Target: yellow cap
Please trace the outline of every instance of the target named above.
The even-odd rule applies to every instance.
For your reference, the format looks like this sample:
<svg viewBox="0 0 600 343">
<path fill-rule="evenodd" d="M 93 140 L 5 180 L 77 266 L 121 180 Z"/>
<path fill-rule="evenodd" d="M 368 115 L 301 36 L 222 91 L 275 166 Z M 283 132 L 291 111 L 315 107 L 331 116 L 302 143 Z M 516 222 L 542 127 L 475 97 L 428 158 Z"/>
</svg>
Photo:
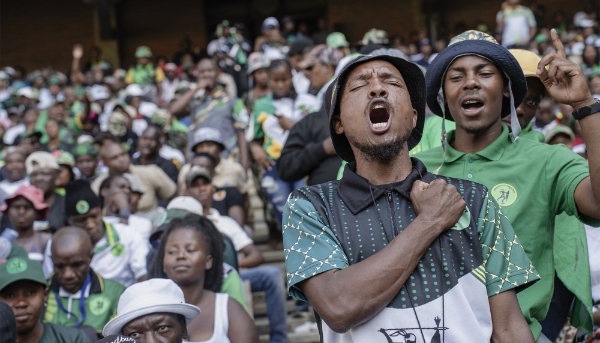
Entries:
<svg viewBox="0 0 600 343">
<path fill-rule="evenodd" d="M 537 72 L 538 65 L 541 60 L 541 57 L 534 53 L 530 51 L 521 49 L 510 49 L 509 52 L 515 57 L 523 71 L 525 77 L 536 77 L 539 79 Z"/>
</svg>

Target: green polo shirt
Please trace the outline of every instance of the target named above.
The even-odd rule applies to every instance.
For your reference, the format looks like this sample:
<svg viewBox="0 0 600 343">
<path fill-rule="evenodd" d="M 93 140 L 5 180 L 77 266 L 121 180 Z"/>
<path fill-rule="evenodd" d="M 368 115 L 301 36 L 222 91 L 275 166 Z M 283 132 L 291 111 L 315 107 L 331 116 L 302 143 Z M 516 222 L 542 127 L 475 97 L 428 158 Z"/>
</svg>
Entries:
<svg viewBox="0 0 600 343">
<path fill-rule="evenodd" d="M 84 307 L 86 318 L 82 325 L 87 325 L 93 327 L 96 331 L 101 332 L 106 323 L 117 314 L 117 307 L 120 296 L 124 292 L 125 287 L 116 282 L 102 278 L 90 269 L 91 282 L 89 288 L 89 293 L 84 299 Z M 44 318 L 44 323 L 51 323 L 69 326 L 73 326 L 82 318 L 82 314 L 80 310 L 80 298 L 71 298 L 71 304 L 69 304 L 69 297 L 65 296 L 61 296 L 60 288 L 55 274 L 51 280 L 49 286 L 50 290 L 48 298 L 48 302 Z M 71 313 L 67 313 L 60 309 L 56 301 L 57 294 L 62 307 Z"/>
<path fill-rule="evenodd" d="M 519 135 L 520 140 L 521 139 L 526 139 L 537 142 L 544 143 L 545 139 L 544 135 L 540 132 L 536 131 L 532 129 L 533 123 L 534 122 L 531 122 L 523 128 L 522 129 Z"/>
<path fill-rule="evenodd" d="M 425 119 L 424 124 L 422 137 L 418 144 L 410 150 L 410 156 L 413 156 L 425 151 L 441 146 L 442 130 L 442 123 L 444 120 L 440 116 L 434 115 Z M 447 132 L 456 128 L 455 122 L 450 120 L 445 120 L 445 128 Z"/>
<path fill-rule="evenodd" d="M 552 146 L 525 139 L 511 140 L 508 128 L 503 125 L 502 134 L 491 144 L 481 151 L 474 154 L 466 154 L 453 149 L 451 145 L 455 138 L 455 131 L 449 131 L 446 157 L 442 167 L 442 149 L 439 147 L 419 154 L 418 158 L 425 164 L 430 171 L 442 175 L 474 181 L 487 186 L 512 224 L 527 254 L 541 277 L 540 281 L 517 294 L 524 315 L 535 337 L 539 336 L 541 329 L 539 322 L 545 318 L 553 293 L 555 269 L 554 256 L 554 223 L 556 215 L 563 213 L 574 216 L 591 225 L 598 226 L 600 221 L 581 216 L 578 212 L 573 195 L 578 184 L 590 174 L 586 161 L 563 146 Z M 589 267 L 587 257 L 587 245 L 580 246 L 577 254 L 581 257 L 569 261 L 572 269 L 577 271 L 578 278 L 570 280 L 564 280 L 565 284 L 585 305 L 591 317 L 591 297 Z M 580 233 L 575 231 L 572 238 L 579 240 L 582 236 L 585 243 L 585 232 Z"/>
</svg>

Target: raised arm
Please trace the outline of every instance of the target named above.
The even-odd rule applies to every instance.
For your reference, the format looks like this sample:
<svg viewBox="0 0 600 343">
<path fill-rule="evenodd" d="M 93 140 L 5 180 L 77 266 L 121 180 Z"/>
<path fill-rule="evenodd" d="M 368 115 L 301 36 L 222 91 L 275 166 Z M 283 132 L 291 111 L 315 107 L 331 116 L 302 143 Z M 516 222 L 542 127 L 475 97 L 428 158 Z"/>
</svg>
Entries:
<svg viewBox="0 0 600 343">
<path fill-rule="evenodd" d="M 552 41 L 556 52 L 544 56 L 538 66 L 538 74 L 551 96 L 559 102 L 572 106 L 575 111 L 587 106 L 592 105 L 595 101 L 588 88 L 586 79 L 580 66 L 568 60 L 562 44 L 554 28 L 551 32 Z M 580 213 L 592 218 L 600 219 L 600 134 L 600 112 L 583 118 L 580 122 L 582 132 L 588 153 L 590 177 L 583 180 L 576 188 L 574 196 L 577 207 Z"/>
<path fill-rule="evenodd" d="M 342 269 L 334 269 L 312 277 L 298 284 L 302 291 L 318 313 L 333 331 L 345 332 L 356 326 L 369 320 L 386 307 L 397 294 L 410 276 L 425 252 L 437 237 L 456 223 L 462 214 L 466 204 L 454 186 L 448 185 L 444 180 L 438 179 L 429 184 L 416 180 L 410 197 L 418 217 L 382 250 L 361 262 Z"/>
<path fill-rule="evenodd" d="M 195 88 L 191 89 L 182 96 L 176 100 L 170 105 L 169 109 L 172 114 L 176 116 L 182 113 L 185 109 L 194 96 L 195 93 L 202 89 L 205 89 L 207 85 L 207 82 L 203 80 L 199 80 Z"/>
</svg>

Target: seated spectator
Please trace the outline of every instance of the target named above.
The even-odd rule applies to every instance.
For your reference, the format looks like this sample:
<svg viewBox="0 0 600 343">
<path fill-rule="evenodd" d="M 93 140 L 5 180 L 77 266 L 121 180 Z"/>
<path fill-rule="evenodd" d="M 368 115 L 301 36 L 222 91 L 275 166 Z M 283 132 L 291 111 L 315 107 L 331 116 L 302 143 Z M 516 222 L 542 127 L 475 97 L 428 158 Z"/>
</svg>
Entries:
<svg viewBox="0 0 600 343">
<path fill-rule="evenodd" d="M 342 164 L 342 160 L 335 152 L 330 135 L 328 116 L 323 106 L 319 111 L 308 114 L 305 118 L 301 119 L 291 130 L 276 165 L 278 175 L 283 181 L 290 182 L 308 177 L 307 182 L 308 186 L 319 184 L 337 179 L 338 170 Z"/>
<path fill-rule="evenodd" d="M 165 77 L 163 70 L 159 67 L 155 68 L 151 62 L 152 53 L 149 47 L 145 46 L 140 46 L 136 49 L 135 56 L 138 62 L 134 67 L 129 69 L 126 76 L 125 81 L 128 84 L 136 84 L 145 87 L 144 93 L 151 99 L 155 100 L 160 98 L 162 94 L 162 84 L 161 84 Z"/>
<path fill-rule="evenodd" d="M 51 153 L 56 150 L 69 151 L 73 150 L 73 144 L 69 144 L 70 139 L 61 139 L 60 135 L 60 131 L 61 125 L 57 120 L 53 119 L 48 119 L 44 127 L 46 133 L 48 137 L 48 141 L 44 144 L 44 150 Z"/>
<path fill-rule="evenodd" d="M 251 152 L 255 161 L 259 164 L 263 171 L 261 184 L 267 194 L 269 201 L 272 205 L 277 219 L 280 226 L 283 208 L 289 194 L 306 183 L 302 179 L 291 182 L 284 181 L 279 178 L 275 164 L 279 158 L 290 131 L 294 125 L 308 114 L 317 111 L 320 107 L 319 102 L 315 96 L 308 94 L 297 94 L 293 88 L 290 62 L 283 60 L 276 60 L 271 62 L 269 74 L 273 95 L 259 99 L 256 103 L 252 115 L 254 123 L 254 136 L 251 145 Z M 322 59 L 320 63 L 312 61 L 314 69 L 311 73 L 315 73 L 318 68 L 331 68 L 332 76 L 336 66 L 329 65 L 331 61 L 325 62 Z M 323 46 L 322 51 L 339 51 Z M 326 56 L 319 51 L 320 56 Z M 327 67 L 322 63 L 327 63 Z"/>
<path fill-rule="evenodd" d="M 305 74 L 304 68 L 301 67 L 304 60 L 314 45 L 314 43 L 311 39 L 302 37 L 291 43 L 288 55 L 288 59 L 292 67 L 292 72 L 293 76 L 292 81 L 295 89 L 299 94 L 304 93 L 308 93 L 310 85 L 310 81 Z"/>
<path fill-rule="evenodd" d="M 119 299 L 117 316 L 106 324 L 102 332 L 104 336 L 115 335 L 124 335 L 139 340 L 143 343 L 155 342 L 174 343 L 181 343 L 183 339 L 188 340 L 189 338 L 187 326 L 200 314 L 200 308 L 185 303 L 184 293 L 172 280 L 154 279 L 139 283 L 128 288 Z"/>
<path fill-rule="evenodd" d="M 558 124 L 551 129 L 546 132 L 545 137 L 545 143 L 552 145 L 561 144 L 565 145 L 568 149 L 572 149 L 575 136 L 572 130 L 567 126 Z"/>
<path fill-rule="evenodd" d="M 56 179 L 58 176 L 60 168 L 55 158 L 52 154 L 45 152 L 33 152 L 25 161 L 27 173 L 29 175 L 31 185 L 36 187 L 42 191 L 44 195 L 44 203 L 50 208 L 45 220 L 41 221 L 37 221 L 34 225 L 36 231 L 44 230 L 53 232 L 66 225 L 65 210 L 65 205 L 64 192 L 56 188 Z"/>
<path fill-rule="evenodd" d="M 56 150 L 51 154 L 55 157 L 60 169 L 59 168 L 59 173 L 56 179 L 56 187 L 60 189 L 65 187 L 71 181 L 75 180 L 75 174 L 73 170 L 75 163 L 73 156 L 69 152 L 58 150 Z"/>
<path fill-rule="evenodd" d="M 192 139 L 192 144 L 191 153 L 208 153 L 216 159 L 217 163 L 214 169 L 214 176 L 212 180 L 213 184 L 218 187 L 235 187 L 241 194 L 247 194 L 247 177 L 246 170 L 240 164 L 224 158 L 220 157 L 222 152 L 225 148 L 224 142 L 219 131 L 212 128 L 204 128 L 196 131 Z M 190 170 L 191 164 L 186 164 L 181 169 L 178 176 L 178 194 L 184 194 L 185 190 L 185 180 Z"/>
<path fill-rule="evenodd" d="M 156 210 L 158 206 L 158 199 L 170 199 L 176 194 L 176 185 L 160 168 L 154 165 L 141 166 L 131 165 L 129 156 L 121 144 L 112 139 L 105 139 L 100 151 L 101 158 L 104 164 L 108 169 L 108 174 L 98 176 L 92 184 L 92 189 L 98 194 L 101 183 L 110 175 L 128 173 L 135 175 L 139 180 L 144 192 L 140 199 L 138 207 L 139 212 L 148 213 Z"/>
<path fill-rule="evenodd" d="M 173 162 L 179 170 L 186 160 L 182 151 L 187 150 L 188 138 L 189 129 L 183 124 L 172 116 L 170 111 L 166 109 L 157 109 L 150 119 L 151 123 L 160 127 L 165 135 L 166 139 L 165 143 L 159 151 L 159 155 L 164 158 Z"/>
<path fill-rule="evenodd" d="M 241 278 L 237 270 L 238 266 L 237 253 L 234 248 L 232 240 L 227 235 L 222 234 L 225 243 L 223 269 L 223 283 L 220 292 L 228 294 L 230 298 L 237 300 L 247 312 L 248 310 L 243 288 Z M 167 207 L 167 214 L 164 221 L 151 236 L 150 240 L 152 247 L 158 248 L 162 235 L 167 228 L 169 223 L 175 219 L 180 218 L 184 218 L 192 220 L 199 220 L 198 217 L 203 215 L 203 207 L 198 201 L 191 197 L 187 196 L 181 196 L 172 200 Z M 153 248 L 147 258 L 150 264 L 154 256 L 155 250 Z"/>
<path fill-rule="evenodd" d="M 123 175 L 111 175 L 101 183 L 99 195 L 102 211 L 102 215 L 107 223 L 119 223 L 127 225 L 139 235 L 144 242 L 148 240 L 153 229 L 153 225 L 150 219 L 134 214 L 131 210 L 132 200 L 132 193 L 131 185 L 127 177 Z"/>
<path fill-rule="evenodd" d="M 119 298 L 125 289 L 121 284 L 103 278 L 94 271 L 90 266 L 94 254 L 88 233 L 81 228 L 71 227 L 60 228 L 53 237 L 51 250 L 54 267 L 54 273 L 49 284 L 50 294 L 44 318 L 44 322 L 76 327 L 89 326 L 100 334 L 105 324 L 117 314 L 117 305 Z"/>
<path fill-rule="evenodd" d="M 98 149 L 94 145 L 87 143 L 76 146 L 73 152 L 73 155 L 75 159 L 76 174 L 78 174 L 80 179 L 88 181 L 89 183 L 93 183 L 97 176 L 97 170 L 99 161 L 98 156 Z"/>
<path fill-rule="evenodd" d="M 6 150 L 4 158 L 4 165 L 2 168 L 2 174 L 6 177 L 0 183 L 0 203 L 3 203 L 5 198 L 11 196 L 21 185 L 29 185 L 29 178 L 27 178 L 25 173 L 26 171 L 25 163 L 26 157 L 23 150 L 16 148 L 10 148 Z"/>
<path fill-rule="evenodd" d="M 237 301 L 230 300 L 227 294 L 218 293 L 221 289 L 223 278 L 223 242 L 222 237 L 210 220 L 199 216 L 197 220 L 176 219 L 172 221 L 162 237 L 160 245 L 151 265 L 150 277 L 155 278 L 167 278 L 173 280 L 182 290 L 186 303 L 202 307 L 202 312 L 192 321 L 187 324 L 189 340 L 193 342 L 198 342 L 210 340 L 217 342 L 258 342 L 258 334 L 252 320 Z"/>
<path fill-rule="evenodd" d="M 177 182 L 178 169 L 173 162 L 162 157 L 161 157 L 159 153 L 165 142 L 166 138 L 161 127 L 152 124 L 146 128 L 138 140 L 138 147 L 139 153 L 135 153 L 134 158 L 130 161 L 134 165 L 155 165 L 165 172 L 173 182 Z"/>
<path fill-rule="evenodd" d="M 320 108 L 326 91 L 329 85 L 334 79 L 336 67 L 340 61 L 344 56 L 342 52 L 322 44 L 314 47 L 305 59 L 299 66 L 304 69 L 310 71 L 309 78 L 310 82 L 309 93 L 316 95 L 319 102 L 316 109 L 310 112 L 313 112 Z"/>
<path fill-rule="evenodd" d="M 248 154 L 244 134 L 249 120 L 247 111 L 241 99 L 232 98 L 227 95 L 222 87 L 217 81 L 217 67 L 211 59 L 202 59 L 198 64 L 199 78 L 196 87 L 190 90 L 173 102 L 170 107 L 170 111 L 175 115 L 183 114 L 188 106 L 191 110 L 188 122 L 191 134 L 196 137 L 195 132 L 203 128 L 212 128 L 219 131 L 225 149 L 220 155 L 227 159 L 235 148 L 239 148 L 239 159 L 245 170 L 248 166 Z"/>
<path fill-rule="evenodd" d="M 48 290 L 41 264 L 25 257 L 14 257 L 0 263 L 0 299 L 11 307 L 15 317 L 17 329 L 17 342 L 48 343 L 89 343 L 88 339 L 83 332 L 78 329 L 50 323 L 42 323 L 40 320 L 48 298 Z"/>
<path fill-rule="evenodd" d="M 268 73 L 267 69 L 270 65 L 270 61 L 262 53 L 254 52 L 249 55 L 247 74 L 249 78 L 253 81 L 252 83 L 253 87 L 244 95 L 243 100 L 248 111 L 251 112 L 256 100 L 262 97 L 267 96 L 270 92 Z"/>
<path fill-rule="evenodd" d="M 210 182 L 210 175 L 206 169 L 195 166 L 190 172 L 187 179 L 188 189 L 188 195 L 193 197 L 202 204 L 204 215 L 211 220 L 218 230 L 232 239 L 235 249 L 239 255 L 239 266 L 244 269 L 239 272 L 243 280 L 250 280 L 252 292 L 264 291 L 266 295 L 267 310 L 270 326 L 270 342 L 287 342 L 287 332 L 285 319 L 286 315 L 286 310 L 285 306 L 286 296 L 282 279 L 283 277 L 281 269 L 271 266 L 258 266 L 263 262 L 263 257 L 254 244 L 252 240 L 238 223 L 230 218 L 219 214 L 212 206 L 214 187 Z"/>
<path fill-rule="evenodd" d="M 217 187 L 214 183 L 216 172 L 215 173 L 216 160 L 214 156 L 204 152 L 196 153 L 191 160 L 191 166 L 199 166 L 205 168 L 208 172 L 212 179 L 211 183 L 215 186 L 215 191 L 213 197 L 212 208 L 216 209 L 221 215 L 227 216 L 232 218 L 242 226 L 244 226 L 246 221 L 245 200 L 243 195 L 234 187 Z M 184 184 L 185 190 L 188 186 Z M 182 194 L 186 191 L 183 189 Z"/>
<path fill-rule="evenodd" d="M 33 131 L 35 125 L 38 120 L 39 116 L 39 110 L 35 107 L 29 107 L 23 109 L 22 113 L 22 117 L 19 123 L 7 129 L 4 135 L 3 140 L 5 144 L 10 145 L 14 144 L 18 136 L 27 131 Z"/>
<path fill-rule="evenodd" d="M 148 253 L 149 247 L 131 227 L 118 223 L 112 224 L 103 220 L 99 198 L 93 193 L 88 183 L 82 180 L 76 180 L 68 185 L 66 189 L 66 201 L 65 211 L 70 225 L 82 228 L 88 232 L 94 249 L 94 253 L 91 263 L 92 269 L 104 278 L 117 282 L 127 287 L 135 283 L 146 279 L 147 270 L 145 257 Z M 44 270 L 47 275 L 51 275 L 53 268 L 51 257 L 52 253 L 50 249 L 46 249 L 46 254 L 44 262 Z"/>
<path fill-rule="evenodd" d="M 255 42 L 254 50 L 263 53 L 269 60 L 283 59 L 285 58 L 289 50 L 287 42 L 281 33 L 279 23 L 277 19 L 273 17 L 268 17 L 263 22 L 261 27 L 262 31 L 262 37 L 257 38 Z"/>
<path fill-rule="evenodd" d="M 9 221 L 9 227 L 17 231 L 19 235 L 14 244 L 21 246 L 27 251 L 30 259 L 40 262 L 44 259 L 43 254 L 50 238 L 50 234 L 46 232 L 34 231 L 34 221 L 44 220 L 48 212 L 48 207 L 44 202 L 43 192 L 34 186 L 23 185 L 14 193 L 6 199 L 0 210 Z"/>
<path fill-rule="evenodd" d="M 164 67 L 165 79 L 163 79 L 161 84 L 162 90 L 162 94 L 160 98 L 159 102 L 164 103 L 169 103 L 174 97 L 179 85 L 180 80 L 177 76 L 177 65 L 173 63 L 167 63 Z"/>
</svg>

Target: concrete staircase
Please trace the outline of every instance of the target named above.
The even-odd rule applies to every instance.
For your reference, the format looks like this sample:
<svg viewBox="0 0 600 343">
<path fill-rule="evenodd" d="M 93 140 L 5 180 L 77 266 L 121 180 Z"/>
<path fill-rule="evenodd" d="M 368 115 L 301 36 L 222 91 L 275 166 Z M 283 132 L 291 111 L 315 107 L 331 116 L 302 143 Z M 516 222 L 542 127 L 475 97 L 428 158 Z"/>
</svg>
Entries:
<svg viewBox="0 0 600 343">
<path fill-rule="evenodd" d="M 263 254 L 265 260 L 263 264 L 274 266 L 281 268 L 285 276 L 285 266 L 283 249 L 281 244 L 274 248 L 269 242 L 269 229 L 265 218 L 264 205 L 261 199 L 256 192 L 256 188 L 253 184 L 249 189 L 249 198 L 250 202 L 249 217 L 249 221 L 250 225 L 253 229 L 253 239 L 257 247 Z M 306 312 L 294 312 L 296 306 L 295 301 L 288 297 L 287 306 L 287 321 L 288 337 L 289 343 L 319 343 L 320 341 L 318 332 L 302 332 L 298 333 L 294 332 L 297 327 L 306 323 L 315 321 L 312 311 Z M 254 316 L 254 320 L 260 336 L 261 343 L 269 343 L 269 321 L 266 316 L 267 312 L 264 292 L 254 292 L 252 295 L 252 304 Z"/>
</svg>

